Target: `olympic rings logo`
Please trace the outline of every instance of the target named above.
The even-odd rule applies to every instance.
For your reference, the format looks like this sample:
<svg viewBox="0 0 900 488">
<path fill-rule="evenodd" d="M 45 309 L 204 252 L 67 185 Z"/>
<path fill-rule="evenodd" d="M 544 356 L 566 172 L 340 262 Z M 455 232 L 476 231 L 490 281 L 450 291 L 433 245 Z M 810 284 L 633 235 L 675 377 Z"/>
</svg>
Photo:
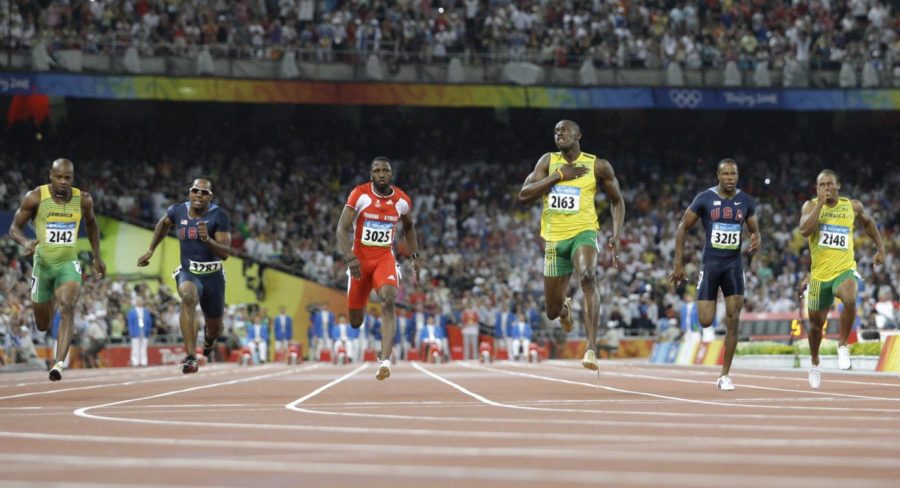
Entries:
<svg viewBox="0 0 900 488">
<path fill-rule="evenodd" d="M 695 108 L 699 106 L 703 99 L 702 93 L 698 90 L 692 90 L 683 89 L 679 90 L 669 90 L 669 99 L 679 108 Z"/>
</svg>

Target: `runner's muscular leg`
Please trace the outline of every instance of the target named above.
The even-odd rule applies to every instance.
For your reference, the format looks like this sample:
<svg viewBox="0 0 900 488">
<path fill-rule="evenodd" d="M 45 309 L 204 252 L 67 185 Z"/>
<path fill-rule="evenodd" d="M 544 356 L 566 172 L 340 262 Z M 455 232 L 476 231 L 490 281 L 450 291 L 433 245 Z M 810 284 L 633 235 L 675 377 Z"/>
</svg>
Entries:
<svg viewBox="0 0 900 488">
<path fill-rule="evenodd" d="M 599 305 L 599 292 L 596 285 L 596 276 L 598 253 L 595 246 L 582 245 L 575 250 L 574 259 L 575 274 L 578 278 L 584 296 L 585 324 L 584 322 L 587 344 L 592 348 L 596 347 L 596 338 L 598 329 Z"/>
<path fill-rule="evenodd" d="M 725 297 L 726 313 L 725 326 L 726 324 L 726 335 L 724 343 L 725 346 L 721 376 L 728 375 L 736 348 L 738 342 L 739 328 L 739 321 L 744 299 L 743 295 L 733 295 Z"/>
<path fill-rule="evenodd" d="M 379 360 L 390 359 L 392 351 L 396 327 L 396 321 L 395 304 L 398 288 L 392 285 L 382 285 L 377 292 L 381 301 L 382 313 L 382 340 Z"/>
<path fill-rule="evenodd" d="M 549 319 L 553 320 L 560 316 L 563 309 L 563 304 L 565 300 L 571 274 L 553 277 L 544 276 L 544 283 L 546 310 Z"/>
<path fill-rule="evenodd" d="M 196 308 L 199 302 L 199 294 L 196 286 L 193 282 L 185 281 L 178 285 L 178 292 L 182 302 L 179 319 L 180 327 L 184 341 L 186 354 L 190 355 L 194 354 L 198 332 L 196 321 Z"/>
<path fill-rule="evenodd" d="M 56 289 L 56 302 L 59 304 L 61 317 L 57 338 L 56 362 L 65 361 L 74 333 L 74 320 L 75 310 L 81 286 L 79 282 L 65 282 Z"/>
<path fill-rule="evenodd" d="M 856 303 L 858 292 L 858 284 L 856 279 L 845 279 L 834 291 L 834 296 L 841 300 L 842 304 L 842 309 L 840 317 L 839 345 L 846 346 L 851 331 L 857 315 Z"/>
<path fill-rule="evenodd" d="M 42 332 L 46 332 L 50 330 L 52 325 L 52 321 L 55 313 L 56 305 L 56 299 L 51 299 L 44 302 L 33 304 L 34 315 L 37 329 Z"/>
</svg>

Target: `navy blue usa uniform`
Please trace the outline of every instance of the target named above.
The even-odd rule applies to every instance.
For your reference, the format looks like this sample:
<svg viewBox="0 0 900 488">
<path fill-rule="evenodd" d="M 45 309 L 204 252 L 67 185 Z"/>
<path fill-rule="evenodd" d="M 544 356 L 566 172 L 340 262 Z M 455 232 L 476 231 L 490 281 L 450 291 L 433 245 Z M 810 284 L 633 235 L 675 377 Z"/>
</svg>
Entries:
<svg viewBox="0 0 900 488">
<path fill-rule="evenodd" d="M 167 211 L 168 219 L 174 223 L 180 246 L 180 258 L 181 264 L 174 274 L 179 287 L 183 282 L 190 281 L 197 287 L 200 306 L 205 317 L 209 319 L 221 318 L 224 314 L 225 296 L 225 279 L 223 263 L 199 238 L 197 226 L 201 221 L 205 221 L 210 239 L 218 232 L 230 232 L 230 221 L 227 213 L 215 204 L 211 204 L 203 216 L 195 219 L 189 216 L 190 201 L 173 205 Z"/>
<path fill-rule="evenodd" d="M 700 193 L 696 196 L 689 209 L 701 219 L 706 233 L 706 239 L 701 260 L 702 264 L 698 284 L 697 300 L 716 300 L 718 291 L 721 287 L 724 297 L 744 294 L 743 266 L 741 256 L 741 236 L 743 223 L 755 213 L 755 199 L 738 189 L 733 197 L 728 199 L 721 197 L 717 192 L 717 187 L 713 187 Z"/>
</svg>

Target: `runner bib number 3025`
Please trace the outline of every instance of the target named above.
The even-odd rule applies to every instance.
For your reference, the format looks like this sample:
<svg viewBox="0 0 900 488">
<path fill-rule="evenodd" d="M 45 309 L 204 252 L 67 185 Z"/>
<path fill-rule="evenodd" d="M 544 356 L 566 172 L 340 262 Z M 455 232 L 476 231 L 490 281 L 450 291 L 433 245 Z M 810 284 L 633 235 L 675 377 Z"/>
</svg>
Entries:
<svg viewBox="0 0 900 488">
<path fill-rule="evenodd" d="M 363 226 L 361 240 L 362 244 L 367 246 L 384 247 L 390 247 L 393 241 L 394 224 L 389 222 L 383 222 L 371 220 L 365 220 Z"/>
</svg>

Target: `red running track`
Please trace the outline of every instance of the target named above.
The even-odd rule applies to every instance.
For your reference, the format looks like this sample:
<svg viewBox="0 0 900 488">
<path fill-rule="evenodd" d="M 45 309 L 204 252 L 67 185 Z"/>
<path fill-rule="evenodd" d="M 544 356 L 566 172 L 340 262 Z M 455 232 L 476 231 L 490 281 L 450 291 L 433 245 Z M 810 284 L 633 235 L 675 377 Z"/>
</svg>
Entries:
<svg viewBox="0 0 900 488">
<path fill-rule="evenodd" d="M 739 370 L 732 374 L 737 390 L 723 393 L 715 388 L 716 372 L 713 368 L 661 366 L 632 362 L 602 362 L 599 377 L 573 361 L 552 361 L 539 364 L 457 362 L 443 365 L 400 363 L 385 383 L 374 380 L 375 364 L 240 367 L 232 364 L 203 367 L 199 374 L 185 376 L 171 367 L 66 371 L 62 383 L 50 383 L 43 372 L 0 375 L 0 484 L 6 486 L 158 486 L 451 487 L 643 486 L 664 487 L 895 487 L 900 479 L 900 376 L 824 371 L 821 390 L 809 390 L 804 371 Z"/>
</svg>

